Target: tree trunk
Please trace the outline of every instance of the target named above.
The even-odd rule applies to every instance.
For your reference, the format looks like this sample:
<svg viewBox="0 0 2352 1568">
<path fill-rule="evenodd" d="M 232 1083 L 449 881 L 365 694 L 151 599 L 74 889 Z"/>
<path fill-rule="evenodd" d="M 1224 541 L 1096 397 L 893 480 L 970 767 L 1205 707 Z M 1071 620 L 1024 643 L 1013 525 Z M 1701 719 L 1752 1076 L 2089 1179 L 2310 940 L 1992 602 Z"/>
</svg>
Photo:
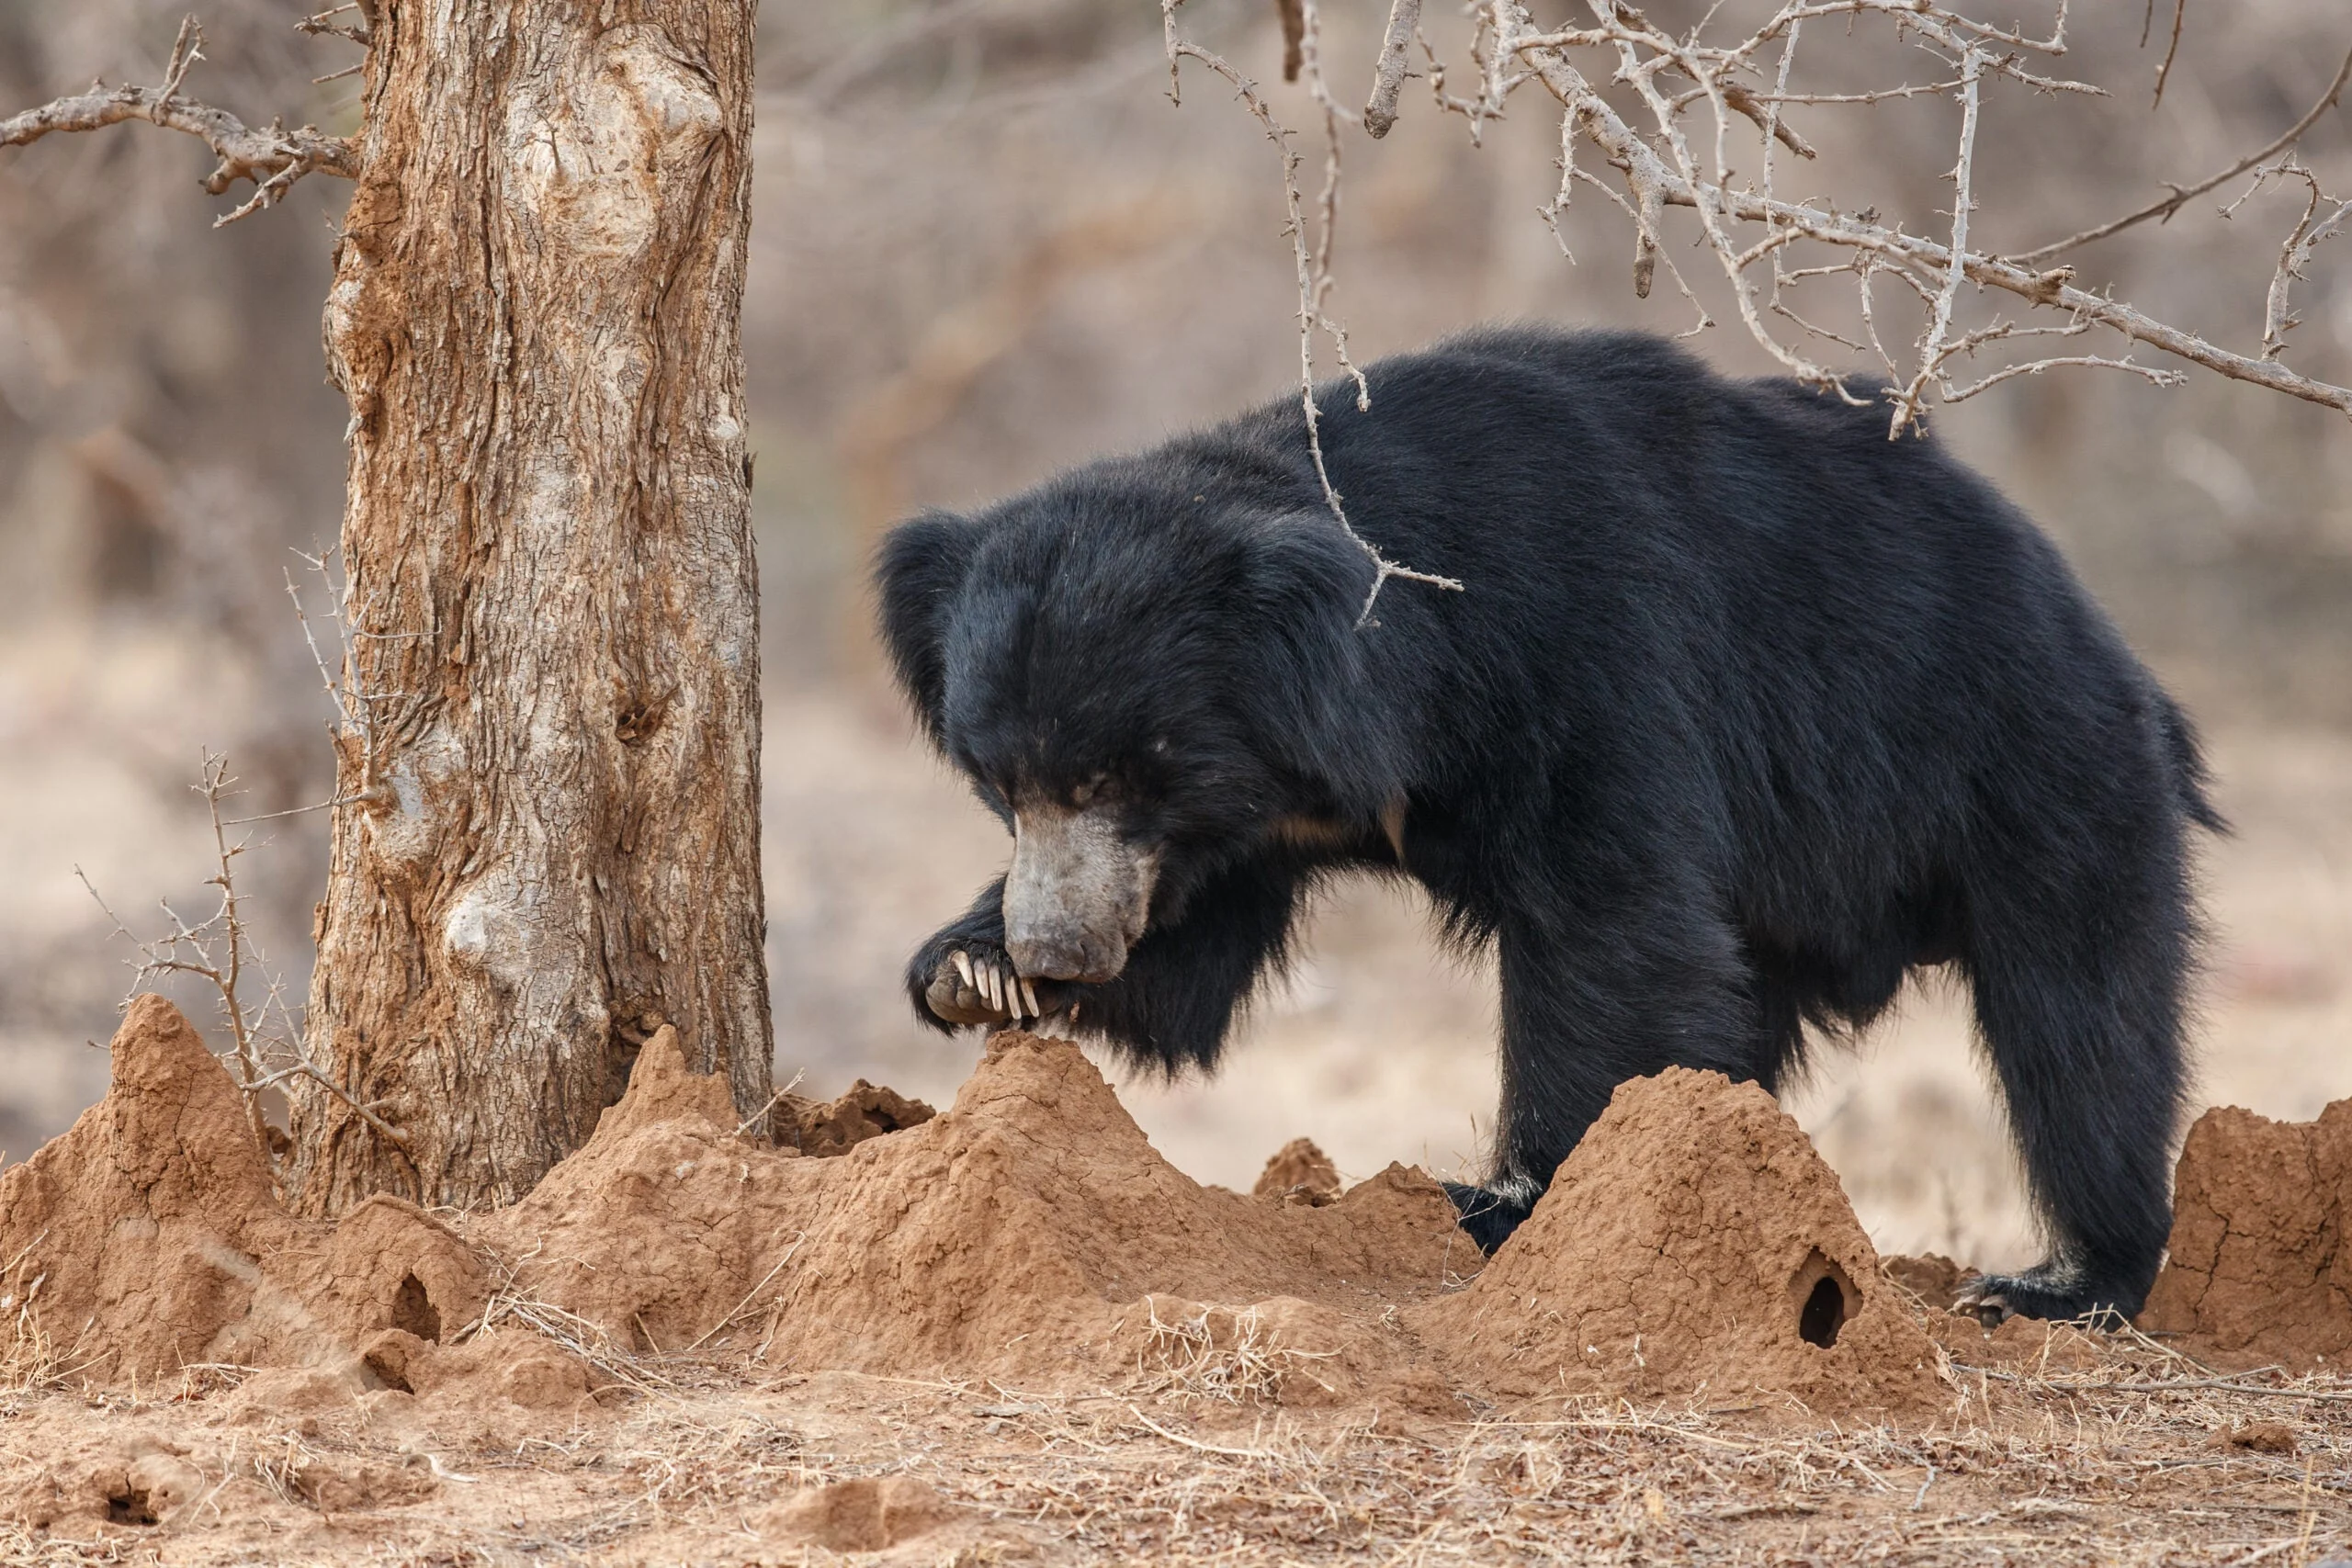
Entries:
<svg viewBox="0 0 2352 1568">
<path fill-rule="evenodd" d="M 770 1047 L 758 855 L 758 637 L 739 319 L 748 231 L 752 6 L 741 0 L 610 0 L 597 6 L 499 0 L 374 0 L 357 188 L 341 237 L 323 329 L 332 375 L 352 406 L 344 552 L 348 636 L 330 885 L 320 909 L 307 1040 L 313 1061 L 402 1134 L 396 1144 L 317 1086 L 295 1080 L 292 1187 L 309 1212 L 334 1212 L 378 1190 L 452 1204 L 512 1201 L 590 1134 L 653 1028 L 673 1022 L 692 1064 L 725 1074 L 747 1115 L 767 1100 Z"/>
</svg>

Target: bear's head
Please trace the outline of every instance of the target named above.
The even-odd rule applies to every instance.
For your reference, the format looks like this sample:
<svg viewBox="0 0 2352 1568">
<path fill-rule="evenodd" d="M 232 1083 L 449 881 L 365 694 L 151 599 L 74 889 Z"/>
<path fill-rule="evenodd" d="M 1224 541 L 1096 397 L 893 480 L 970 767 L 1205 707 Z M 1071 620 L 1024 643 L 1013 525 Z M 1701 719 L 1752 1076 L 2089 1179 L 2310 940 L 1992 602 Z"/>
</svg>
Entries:
<svg viewBox="0 0 2352 1568">
<path fill-rule="evenodd" d="M 882 632 L 899 678 L 933 745 L 963 772 L 1016 839 L 1003 901 L 1008 951 L 1023 975 L 1094 983 L 1114 977 L 1148 926 L 1172 919 L 1204 882 L 1267 841 L 1306 824 L 1376 823 L 1396 793 L 1399 739 L 1383 720 L 1387 703 L 1374 642 L 1355 626 L 1374 569 L 1327 513 L 1270 503 L 1266 478 L 1163 453 L 1090 466 L 972 515 L 930 513 L 892 531 L 876 566 Z"/>
</svg>

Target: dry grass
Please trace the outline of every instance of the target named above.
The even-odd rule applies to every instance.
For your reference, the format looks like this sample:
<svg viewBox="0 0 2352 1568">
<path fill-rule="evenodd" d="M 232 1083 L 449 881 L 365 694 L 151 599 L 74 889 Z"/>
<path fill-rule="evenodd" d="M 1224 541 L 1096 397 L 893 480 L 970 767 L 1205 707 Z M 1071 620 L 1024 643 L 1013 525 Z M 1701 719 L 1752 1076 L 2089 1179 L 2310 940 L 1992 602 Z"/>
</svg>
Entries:
<svg viewBox="0 0 2352 1568">
<path fill-rule="evenodd" d="M 1233 1404 L 1272 1404 L 1293 1375 L 1306 1375 L 1329 1391 L 1330 1386 L 1314 1374 L 1312 1363 L 1331 1359 L 1331 1353 L 1305 1350 L 1287 1345 L 1256 1307 L 1203 1306 L 1193 1313 L 1163 1318 L 1159 1298 L 1146 1298 L 1145 1343 L 1137 1357 L 1138 1393 L 1178 1402 L 1212 1401 Z"/>
<path fill-rule="evenodd" d="M 233 1369 L 207 1369 L 150 1393 L 19 1390 L 0 1410 L 0 1498 L 30 1491 L 41 1470 L 138 1432 L 172 1440 L 218 1485 L 196 1517 L 93 1538 L 85 1525 L 42 1532 L 0 1523 L 0 1567 L 72 1562 L 253 1561 L 266 1540 L 300 1560 L 428 1562 L 831 1561 L 769 1512 L 801 1489 L 866 1476 L 910 1475 L 955 1504 L 955 1521 L 906 1545 L 907 1561 L 1202 1563 L 1768 1562 L 2313 1564 L 2352 1542 L 2352 1380 L 2262 1370 L 2227 1374 L 2144 1337 L 2058 1337 L 2047 1360 L 2010 1366 L 1949 1361 L 1950 1406 L 1929 1422 L 1839 1421 L 1776 1399 L 1545 1400 L 1426 1418 L 1385 1410 L 1296 1411 L 1275 1403 L 1290 1369 L 1277 1337 L 1227 1308 L 1153 1320 L 1149 1351 L 1128 1385 L 1078 1393 L 841 1373 L 765 1380 L 749 1359 L 681 1359 L 593 1346 L 621 1396 L 615 1409 L 547 1417 L 407 1406 L 295 1417 L 239 1407 Z M 334 1478 L 377 1476 L 375 1502 L 333 1493 Z M 504 1319 L 519 1328 L 537 1317 L 519 1304 Z"/>
<path fill-rule="evenodd" d="M 40 1309 L 40 1295 L 48 1276 L 35 1270 L 29 1258 L 46 1237 L 45 1231 L 0 1265 L 0 1317 L 6 1318 L 5 1330 L 0 1330 L 0 1396 L 73 1386 L 95 1361 L 77 1346 L 61 1346 L 45 1325 Z"/>
</svg>

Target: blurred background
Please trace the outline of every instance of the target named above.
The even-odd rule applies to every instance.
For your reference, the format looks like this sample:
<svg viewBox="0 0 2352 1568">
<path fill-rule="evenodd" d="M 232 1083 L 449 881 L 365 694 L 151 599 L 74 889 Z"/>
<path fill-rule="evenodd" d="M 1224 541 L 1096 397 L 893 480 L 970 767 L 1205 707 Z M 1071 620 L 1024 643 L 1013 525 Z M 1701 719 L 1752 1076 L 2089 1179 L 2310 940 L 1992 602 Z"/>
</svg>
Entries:
<svg viewBox="0 0 2352 1568">
<path fill-rule="evenodd" d="M 1102 450 L 1145 445 L 1290 386 L 1295 299 L 1274 152 L 1224 86 L 1196 69 L 1171 107 L 1157 7 L 1143 0 L 779 0 L 762 7 L 754 261 L 747 309 L 766 661 L 764 840 L 778 1078 L 829 1096 L 860 1075 L 944 1104 L 976 1052 L 916 1029 L 897 987 L 903 956 L 1003 863 L 1003 835 L 922 749 L 879 671 L 861 563 L 881 528 L 915 506 L 977 502 Z M 0 156 L 0 1149 L 17 1159 L 99 1096 L 128 950 L 74 876 L 77 865 L 142 932 L 160 897 L 201 909 L 209 842 L 193 782 L 203 746 L 228 751 L 256 813 L 325 798 L 328 709 L 284 589 L 294 551 L 333 545 L 341 504 L 343 404 L 323 384 L 318 326 L 342 185 L 313 177 L 279 209 L 216 232 L 197 143 L 134 126 Z M 2055 371 L 1936 414 L 1938 432 L 2037 516 L 2207 732 L 2234 835 L 2203 857 L 2215 936 L 2203 997 L 2200 1101 L 2300 1119 L 2352 1089 L 2352 429 L 2328 412 L 2201 373 L 2172 392 L 2107 372 Z M 1450 1174 L 1475 1166 L 1495 1097 L 1493 975 L 1439 956 L 1415 897 L 1367 885 L 1336 891 L 1295 975 L 1261 1001 L 1215 1083 L 1128 1083 L 1127 1099 L 1162 1149 L 1196 1178 L 1243 1186 L 1287 1137 L 1311 1134 L 1354 1177 L 1399 1158 Z M 1581 188 L 1555 242 L 1535 213 L 1555 187 L 1556 115 L 1530 90 L 1475 149 L 1416 80 L 1385 141 L 1350 130 L 1333 310 L 1364 360 L 1495 318 L 1687 328 L 1691 313 L 1663 280 L 1646 303 L 1630 293 L 1625 220 Z M 1989 89 L 1978 156 L 1976 232 L 1994 249 L 2030 249 L 2218 170 L 2295 121 L 2352 45 L 2352 16 L 2294 0 L 2193 8 L 2160 107 L 2149 103 L 2162 38 L 2142 46 L 2140 6 L 2077 7 L 2064 73 L 2106 86 L 2103 99 Z M 2007 1265 L 2031 1250 L 2030 1226 L 1958 998 L 1926 990 L 1855 1051 L 1832 1050 L 1793 1100 L 1883 1247 Z M 2244 352 L 2258 352 L 2265 287 L 2301 197 L 2273 192 L 2221 219 L 2238 185 L 2074 257 L 2086 282 Z M 1958 109 L 1936 96 L 1791 114 L 1822 158 L 1781 173 L 1784 189 L 1938 231 Z M 192 92 L 246 118 L 352 127 L 355 46 L 292 32 L 301 5 L 215 0 Z M 180 11 L 157 0 L 14 0 L 0 8 L 0 113 L 106 80 L 156 80 Z M 269 824 L 242 864 L 265 954 L 300 997 L 326 838 L 316 814 Z M 1269 0 L 1191 0 L 1185 29 L 1259 78 L 1287 123 L 1311 126 L 1306 89 L 1283 85 Z M 1796 81 L 1825 92 L 1939 81 L 1935 59 L 1873 28 L 1820 29 Z M 2328 380 L 2352 381 L 2352 240 L 2301 283 L 2290 363 Z M 1341 102 L 1363 102 L 1385 5 L 1328 0 L 1324 55 Z M 2352 113 L 2336 108 L 2307 138 L 2305 158 L 2337 187 L 2352 187 Z M 1736 324 L 1702 333 L 1694 346 L 1729 370 L 1770 368 Z M 1425 26 L 1464 80 L 1467 24 L 1439 6 Z M 1703 253 L 1675 252 L 1720 319 Z M 1661 0 L 1651 15 L 1687 27 L 1701 6 Z M 1837 283 L 1805 311 L 1843 321 Z"/>
</svg>

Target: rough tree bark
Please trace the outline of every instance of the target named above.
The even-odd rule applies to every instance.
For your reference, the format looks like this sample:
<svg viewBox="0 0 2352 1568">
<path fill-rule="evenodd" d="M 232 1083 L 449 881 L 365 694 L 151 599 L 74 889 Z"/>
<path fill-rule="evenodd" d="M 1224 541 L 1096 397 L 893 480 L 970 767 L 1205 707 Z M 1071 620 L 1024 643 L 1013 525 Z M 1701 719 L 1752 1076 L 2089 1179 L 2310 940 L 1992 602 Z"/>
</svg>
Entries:
<svg viewBox="0 0 2352 1568">
<path fill-rule="evenodd" d="M 512 1200 L 589 1134 L 654 1027 L 674 1023 L 692 1063 L 727 1075 L 747 1115 L 767 1100 L 770 1046 L 758 857 L 758 638 L 739 320 L 749 220 L 752 7 L 737 0 L 608 0 L 598 7 L 518 0 L 378 0 L 369 9 L 363 128 L 323 332 L 332 377 L 350 400 L 348 494 L 342 533 L 349 635 L 330 887 L 320 908 L 307 1041 L 313 1060 L 401 1133 L 396 1144 L 315 1084 L 293 1083 L 291 1187 L 306 1210 L 331 1213 L 379 1190 L 450 1204 Z"/>
</svg>

